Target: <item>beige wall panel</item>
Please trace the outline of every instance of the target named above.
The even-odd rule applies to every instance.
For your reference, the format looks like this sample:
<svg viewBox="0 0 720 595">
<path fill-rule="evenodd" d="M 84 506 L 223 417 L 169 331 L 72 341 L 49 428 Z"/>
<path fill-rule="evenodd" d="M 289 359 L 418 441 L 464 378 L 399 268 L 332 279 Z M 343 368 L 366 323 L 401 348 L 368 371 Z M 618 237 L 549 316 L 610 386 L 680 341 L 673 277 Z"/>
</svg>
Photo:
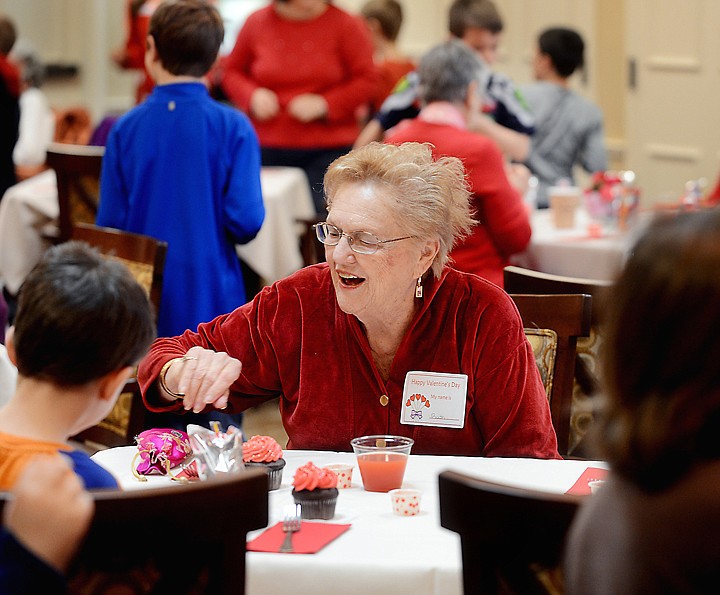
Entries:
<svg viewBox="0 0 720 595">
<path fill-rule="evenodd" d="M 634 33 L 627 37 L 628 53 L 635 66 L 635 86 L 627 92 L 627 165 L 637 171 L 648 204 L 655 202 L 675 199 L 682 193 L 685 181 L 705 177 L 714 178 L 718 170 L 717 155 L 720 137 L 720 111 L 716 107 L 720 89 L 717 25 L 720 20 L 720 4 L 715 0 L 665 0 L 662 11 L 642 0 L 627 0 L 627 28 Z"/>
</svg>

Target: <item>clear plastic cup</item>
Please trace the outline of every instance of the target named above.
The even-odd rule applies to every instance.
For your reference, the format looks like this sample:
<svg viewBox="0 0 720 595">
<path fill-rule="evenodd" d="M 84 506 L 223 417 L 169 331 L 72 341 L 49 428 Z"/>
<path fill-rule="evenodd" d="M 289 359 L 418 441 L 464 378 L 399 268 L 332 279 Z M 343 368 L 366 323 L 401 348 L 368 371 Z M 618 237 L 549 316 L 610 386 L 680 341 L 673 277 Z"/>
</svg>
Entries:
<svg viewBox="0 0 720 595">
<path fill-rule="evenodd" d="M 365 491 L 385 492 L 402 487 L 402 483 L 409 455 L 414 442 L 411 438 L 389 435 L 373 435 L 355 438 L 350 441 L 356 456 Z"/>
</svg>

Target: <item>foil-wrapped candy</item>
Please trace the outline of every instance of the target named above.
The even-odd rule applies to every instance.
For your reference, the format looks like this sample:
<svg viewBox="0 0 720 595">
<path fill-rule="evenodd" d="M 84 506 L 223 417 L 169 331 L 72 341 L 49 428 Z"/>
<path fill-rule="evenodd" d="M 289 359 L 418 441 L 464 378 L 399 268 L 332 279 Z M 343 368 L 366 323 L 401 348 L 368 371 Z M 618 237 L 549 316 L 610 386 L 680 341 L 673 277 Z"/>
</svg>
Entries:
<svg viewBox="0 0 720 595">
<path fill-rule="evenodd" d="M 221 432 L 219 422 L 211 422 L 211 429 L 196 425 L 188 425 L 187 430 L 193 453 L 193 461 L 200 479 L 207 479 L 219 474 L 241 472 L 244 468 L 242 448 L 243 438 L 241 430 L 234 426 L 230 426 L 226 432 Z"/>
</svg>

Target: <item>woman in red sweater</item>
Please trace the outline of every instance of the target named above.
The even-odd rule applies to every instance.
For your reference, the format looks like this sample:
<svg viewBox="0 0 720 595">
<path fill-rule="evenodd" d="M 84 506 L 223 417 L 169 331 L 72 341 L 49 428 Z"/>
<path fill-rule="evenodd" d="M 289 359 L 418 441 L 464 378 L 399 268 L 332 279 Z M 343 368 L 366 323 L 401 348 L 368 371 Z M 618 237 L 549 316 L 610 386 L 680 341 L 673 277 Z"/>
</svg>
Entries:
<svg viewBox="0 0 720 595">
<path fill-rule="evenodd" d="M 423 57 L 418 70 L 424 106 L 418 117 L 400 124 L 386 136 L 386 142 L 396 144 L 412 141 L 430 143 L 435 156 L 452 156 L 460 158 L 463 162 L 472 191 L 472 205 L 478 225 L 473 229 L 472 234 L 454 248 L 451 254 L 455 269 L 476 274 L 503 287 L 503 270 L 512 254 L 523 251 L 529 242 L 531 234 L 528 212 L 519 193 L 508 178 L 503 155 L 493 141 L 468 129 L 469 120 L 479 113 L 483 98 L 480 89 L 486 88 L 482 77 L 487 71 L 471 51 L 460 42 L 452 41 L 436 47 Z"/>
<path fill-rule="evenodd" d="M 234 48 L 225 61 L 222 87 L 231 101 L 250 116 L 260 140 L 263 165 L 283 165 L 301 167 L 307 174 L 318 214 L 325 211 L 321 180 L 330 162 L 349 151 L 359 131 L 357 112 L 370 98 L 374 90 L 375 78 L 372 43 L 366 27 L 360 18 L 349 14 L 323 0 L 276 0 L 268 6 L 250 15 L 238 35 Z"/>
</svg>

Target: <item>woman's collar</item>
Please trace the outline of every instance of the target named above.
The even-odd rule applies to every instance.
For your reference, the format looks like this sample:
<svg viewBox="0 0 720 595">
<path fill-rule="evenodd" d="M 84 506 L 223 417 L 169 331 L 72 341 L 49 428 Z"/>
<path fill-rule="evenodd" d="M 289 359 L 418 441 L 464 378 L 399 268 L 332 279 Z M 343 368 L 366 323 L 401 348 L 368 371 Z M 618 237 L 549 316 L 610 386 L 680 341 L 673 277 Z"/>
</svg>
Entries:
<svg viewBox="0 0 720 595">
<path fill-rule="evenodd" d="M 461 108 L 450 102 L 442 101 L 438 101 L 428 104 L 422 108 L 418 117 L 421 120 L 431 123 L 449 125 L 463 130 L 467 129 L 467 124 L 465 116 Z"/>
</svg>

